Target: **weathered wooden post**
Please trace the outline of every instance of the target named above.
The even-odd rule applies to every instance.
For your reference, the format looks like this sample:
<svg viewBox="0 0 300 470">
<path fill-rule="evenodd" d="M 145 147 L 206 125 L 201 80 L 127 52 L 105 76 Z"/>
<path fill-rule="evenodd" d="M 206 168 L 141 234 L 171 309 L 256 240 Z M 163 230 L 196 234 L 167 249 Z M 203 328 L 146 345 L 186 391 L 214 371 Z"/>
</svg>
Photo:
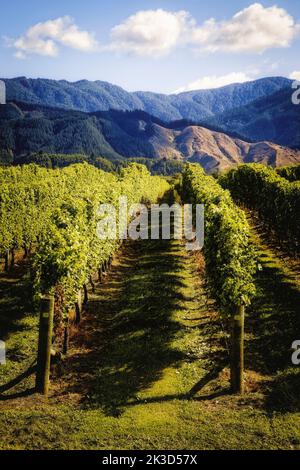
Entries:
<svg viewBox="0 0 300 470">
<path fill-rule="evenodd" d="M 98 282 L 99 282 L 101 283 L 103 279 L 102 274 L 102 267 L 99 267 L 98 270 Z"/>
<path fill-rule="evenodd" d="M 83 303 L 85 306 L 88 302 L 88 288 L 86 282 L 83 286 L 84 296 Z"/>
<path fill-rule="evenodd" d="M 27 259 L 29 252 L 28 248 L 26 244 L 23 245 L 24 252 L 23 259 Z"/>
<path fill-rule="evenodd" d="M 89 277 L 89 281 L 92 288 L 92 291 L 94 294 L 95 290 L 95 284 L 93 280 L 93 276 L 91 274 Z"/>
<path fill-rule="evenodd" d="M 244 394 L 244 331 L 245 311 L 245 307 L 246 306 L 242 305 L 238 306 L 235 314 L 232 320 L 231 343 L 231 391 L 234 393 Z"/>
<path fill-rule="evenodd" d="M 41 300 L 40 313 L 39 334 L 37 363 L 36 380 L 36 391 L 46 396 L 48 395 L 49 385 L 52 338 L 53 322 L 54 312 L 54 295 L 45 295 Z"/>
<path fill-rule="evenodd" d="M 82 292 L 80 289 L 77 294 L 77 301 L 75 304 L 76 321 L 75 319 L 76 324 L 79 324 L 81 321 L 83 306 L 84 302 L 82 298 Z"/>
<path fill-rule="evenodd" d="M 63 354 L 67 355 L 69 348 L 69 321 L 67 320 L 64 330 L 63 347 Z"/>
<path fill-rule="evenodd" d="M 9 250 L 6 250 L 5 255 L 5 266 L 4 268 L 5 272 L 8 272 L 9 270 L 10 252 Z"/>
<path fill-rule="evenodd" d="M 15 265 L 15 250 L 16 249 L 12 248 L 11 253 L 10 267 L 11 271 L 14 267 Z"/>
</svg>

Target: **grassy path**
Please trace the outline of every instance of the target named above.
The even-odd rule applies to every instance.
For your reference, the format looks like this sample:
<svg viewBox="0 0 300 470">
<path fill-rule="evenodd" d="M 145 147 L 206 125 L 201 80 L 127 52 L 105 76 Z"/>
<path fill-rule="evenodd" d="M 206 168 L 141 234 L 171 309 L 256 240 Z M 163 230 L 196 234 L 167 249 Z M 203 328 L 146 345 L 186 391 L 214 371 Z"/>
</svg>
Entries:
<svg viewBox="0 0 300 470">
<path fill-rule="evenodd" d="M 290 257 L 279 248 L 274 241 L 269 239 L 258 219 L 247 210 L 247 215 L 251 226 L 253 243 L 258 247 L 258 260 L 260 264 L 260 270 L 257 276 L 257 296 L 249 311 L 247 326 L 248 332 L 246 347 L 246 360 L 250 363 L 253 370 L 265 377 L 267 384 L 265 392 L 265 406 L 270 409 L 300 411 L 299 391 L 300 387 L 300 368 L 292 365 L 291 358 L 292 351 L 291 346 L 293 341 L 300 338 L 300 261 Z"/>
<path fill-rule="evenodd" d="M 4 273 L 1 268 L 0 279 L 0 339 L 6 342 L 7 358 L 7 365 L 0 365 L 0 405 L 8 399 L 25 395 L 31 393 L 34 386 L 33 372 L 37 349 L 38 321 L 37 315 L 33 313 L 32 306 L 30 300 L 30 290 L 27 273 L 28 268 L 27 263 L 22 260 L 19 256 L 17 260 L 17 265 L 14 271 L 9 273 Z"/>
<path fill-rule="evenodd" d="M 145 403 L 159 403 L 164 406 L 165 402 L 185 398 L 200 380 L 208 373 L 215 376 L 224 364 L 224 352 L 217 340 L 221 333 L 220 325 L 207 305 L 200 283 L 200 279 L 195 260 L 185 249 L 180 241 L 172 241 L 148 241 L 129 243 L 122 255 L 115 260 L 113 270 L 104 283 L 97 286 L 95 293 L 90 298 L 88 314 L 75 339 L 76 344 L 67 366 L 65 377 L 72 393 L 81 395 L 83 389 L 88 391 L 84 400 L 89 407 L 101 408 L 106 415 L 119 416 L 128 408 Z M 82 377 L 78 379 L 78 366 Z M 85 349 L 84 345 L 88 345 L 91 349 Z M 203 335 L 198 333 L 204 331 Z"/>
<path fill-rule="evenodd" d="M 242 398 L 228 395 L 228 376 L 226 343 L 219 320 L 205 292 L 203 284 L 203 263 L 201 255 L 187 252 L 182 242 L 172 240 L 128 242 L 114 261 L 112 270 L 90 296 L 88 308 L 81 325 L 72 340 L 70 354 L 62 375 L 58 373 L 52 379 L 51 395 L 48 401 L 34 395 L 15 397 L 16 390 L 25 395 L 30 388 L 32 376 L 5 391 L 0 399 L 0 448 L 55 449 L 194 449 L 300 448 L 300 418 L 298 410 L 279 412 L 265 405 L 264 394 L 251 383 L 253 375 L 247 373 L 247 395 Z M 18 372 L 25 371 L 35 353 L 29 354 L 37 330 L 17 324 L 15 332 L 11 327 L 8 334 L 12 345 L 16 340 L 20 351 L 25 351 L 26 360 L 18 361 Z M 248 332 L 249 362 L 259 350 L 257 340 Z M 15 375 L 15 358 L 10 356 L 5 372 L 10 379 Z M 23 291 L 21 283 L 11 298 L 11 309 Z M 30 313 L 20 312 L 20 321 L 36 321 Z M 271 374 L 254 367 L 253 374 Z M 263 355 L 257 354 L 264 365 Z M 22 345 L 17 339 L 22 334 Z"/>
</svg>

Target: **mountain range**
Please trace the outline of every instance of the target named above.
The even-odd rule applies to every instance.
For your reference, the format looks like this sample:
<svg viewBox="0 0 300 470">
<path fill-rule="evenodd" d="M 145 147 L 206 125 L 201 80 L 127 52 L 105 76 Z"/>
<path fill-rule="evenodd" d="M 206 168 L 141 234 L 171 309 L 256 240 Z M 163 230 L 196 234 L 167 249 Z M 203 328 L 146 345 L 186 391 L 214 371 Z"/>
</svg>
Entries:
<svg viewBox="0 0 300 470">
<path fill-rule="evenodd" d="M 243 106 L 230 110 L 225 111 L 206 120 L 206 125 L 216 126 L 225 132 L 233 129 L 245 138 L 253 141 L 266 140 L 272 141 L 282 145 L 294 148 L 300 148 L 300 105 L 293 104 L 291 97 L 293 90 L 289 87 L 272 94 L 253 101 Z"/>
<path fill-rule="evenodd" d="M 0 106 L 0 147 L 10 149 L 20 162 L 29 154 L 37 152 L 96 155 L 112 160 L 136 157 L 198 162 L 210 173 L 224 169 L 242 162 L 259 162 L 275 166 L 300 162 L 300 152 L 268 142 L 249 143 L 234 135 L 230 136 L 215 129 L 200 126 L 186 120 L 175 121 L 167 123 L 143 111 L 121 111 L 113 110 L 88 113 L 23 103 L 12 103 Z"/>
<path fill-rule="evenodd" d="M 198 122 L 215 115 L 249 104 L 255 100 L 269 96 L 285 88 L 291 88 L 291 80 L 281 77 L 273 77 L 265 78 L 240 84 L 233 84 L 214 89 L 193 91 L 167 95 L 149 92 L 128 92 L 120 87 L 101 81 L 92 81 L 83 80 L 73 83 L 63 80 L 58 81 L 46 79 L 28 79 L 24 77 L 9 79 L 3 79 L 6 85 L 7 95 L 7 101 L 16 101 L 87 112 L 104 111 L 111 109 L 127 111 L 142 110 L 167 122 L 183 119 L 187 119 Z"/>
<path fill-rule="evenodd" d="M 84 80 L 72 83 L 64 80 L 35 79 L 19 78 L 5 79 L 8 105 L 0 106 L 0 149 L 4 149 L 4 153 L 18 157 L 34 152 L 79 153 L 100 155 L 111 160 L 134 157 L 157 159 L 163 158 L 181 161 L 197 161 L 209 172 L 224 168 L 242 161 L 260 161 L 275 166 L 299 161 L 300 137 L 300 107 L 293 104 L 291 98 L 293 92 L 291 80 L 281 77 L 271 77 L 240 84 L 234 84 L 212 90 L 202 90 L 166 95 L 149 92 L 128 92 L 117 86 L 101 81 L 91 82 Z"/>
</svg>

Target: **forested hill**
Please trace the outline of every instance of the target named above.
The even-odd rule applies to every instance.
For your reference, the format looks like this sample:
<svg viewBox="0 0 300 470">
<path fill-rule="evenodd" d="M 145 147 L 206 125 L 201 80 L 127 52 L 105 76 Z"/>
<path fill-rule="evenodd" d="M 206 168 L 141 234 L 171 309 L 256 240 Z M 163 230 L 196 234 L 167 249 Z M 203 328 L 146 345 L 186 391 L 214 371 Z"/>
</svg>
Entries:
<svg viewBox="0 0 300 470">
<path fill-rule="evenodd" d="M 51 108 L 44 106 L 16 103 L 0 106 L 0 147 L 2 154 L 1 159 L 5 164 L 14 157 L 20 161 L 29 154 L 37 152 L 93 155 L 104 157 L 110 160 L 137 157 L 152 159 L 163 159 L 175 161 L 197 161 L 209 172 L 227 168 L 242 162 L 261 162 L 274 166 L 286 165 L 300 160 L 300 153 L 268 142 L 248 143 L 235 135 L 231 136 L 187 121 L 177 121 L 167 124 L 143 111 L 125 112 L 112 110 L 92 113 Z"/>
<path fill-rule="evenodd" d="M 291 80 L 280 77 L 269 77 L 241 84 L 234 84 L 216 89 L 193 91 L 177 94 L 166 95 L 149 92 L 136 92 L 130 93 L 119 87 L 103 81 L 92 82 L 84 80 L 73 83 L 64 80 L 58 81 L 46 79 L 28 79 L 24 77 L 19 77 L 12 79 L 4 79 L 6 84 L 8 101 L 18 101 L 68 109 L 78 110 L 89 112 L 113 109 L 120 110 L 143 110 L 165 121 L 172 121 L 180 119 L 188 119 L 199 121 L 247 104 L 259 98 L 270 96 L 276 92 L 291 85 Z"/>
<path fill-rule="evenodd" d="M 247 139 L 251 139 L 255 141 L 264 140 L 269 140 L 279 144 L 300 149 L 300 105 L 293 104 L 292 97 L 293 89 L 289 88 L 281 90 L 270 96 L 265 97 L 233 110 L 227 111 L 219 115 L 206 120 L 206 124 L 213 125 L 226 132 L 232 129 L 241 134 Z"/>
</svg>

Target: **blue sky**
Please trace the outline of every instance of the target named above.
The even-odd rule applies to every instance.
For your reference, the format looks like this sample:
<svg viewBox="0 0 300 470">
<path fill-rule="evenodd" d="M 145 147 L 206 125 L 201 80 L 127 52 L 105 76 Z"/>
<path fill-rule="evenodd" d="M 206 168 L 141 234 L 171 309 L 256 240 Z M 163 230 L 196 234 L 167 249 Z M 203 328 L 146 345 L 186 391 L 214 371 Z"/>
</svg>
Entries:
<svg viewBox="0 0 300 470">
<path fill-rule="evenodd" d="M 148 90 L 166 93 L 182 90 L 212 87 L 235 81 L 244 81 L 264 76 L 281 75 L 300 79 L 300 17 L 299 0 L 265 0 L 260 2 L 239 0 L 182 1 L 88 0 L 83 1 L 69 0 L 54 0 L 46 3 L 39 0 L 5 1 L 0 0 L 1 9 L 0 24 L 0 76 L 4 78 L 19 76 L 65 79 L 72 81 L 83 79 L 108 81 L 119 85 L 128 90 Z"/>
</svg>

